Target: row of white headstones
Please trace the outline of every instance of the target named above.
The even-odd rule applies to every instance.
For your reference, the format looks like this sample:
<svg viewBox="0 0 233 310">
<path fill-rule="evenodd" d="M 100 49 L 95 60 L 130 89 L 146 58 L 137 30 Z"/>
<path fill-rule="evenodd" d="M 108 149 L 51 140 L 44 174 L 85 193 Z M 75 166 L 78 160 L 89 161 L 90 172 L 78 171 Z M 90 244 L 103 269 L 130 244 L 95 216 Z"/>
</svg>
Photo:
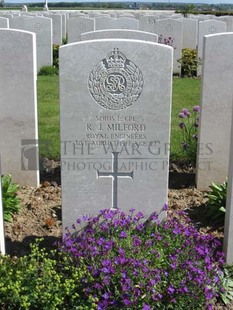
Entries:
<svg viewBox="0 0 233 310">
<path fill-rule="evenodd" d="M 143 41 L 114 39 L 81 42 L 61 47 L 60 70 L 61 141 L 82 141 L 87 139 L 87 133 L 92 134 L 104 127 L 104 122 L 96 121 L 96 116 L 107 116 L 111 115 L 112 119 L 125 119 L 116 125 L 140 129 L 143 138 L 147 143 L 160 139 L 161 144 L 169 144 L 171 100 L 172 58 L 173 48 L 164 45 Z M 2 73 L 0 80 L 1 97 L 0 112 L 0 148 L 2 152 L 3 174 L 12 173 L 14 181 L 20 184 L 39 185 L 39 171 L 25 168 L 24 156 L 31 162 L 31 158 L 26 155 L 28 150 L 34 152 L 34 163 L 38 163 L 38 149 L 35 142 L 38 138 L 37 121 L 36 77 L 36 47 L 35 34 L 23 31 L 0 29 L 0 66 Z M 233 44 L 233 32 L 204 37 L 202 99 L 199 139 L 200 148 L 198 156 L 197 185 L 199 189 L 207 189 L 211 182 L 222 182 L 228 174 L 229 166 L 229 185 L 225 231 L 225 245 L 226 259 L 228 263 L 233 262 L 233 252 L 229 241 L 233 233 L 232 229 L 233 223 L 231 211 L 232 199 L 232 165 L 228 165 L 230 149 L 233 149 L 230 130 L 231 125 L 233 66 L 233 62 L 231 53 Z M 91 171 L 86 172 L 62 170 L 63 214 L 63 226 L 70 226 L 74 218 L 83 214 L 109 206 L 109 200 L 117 195 L 114 180 L 112 190 L 107 193 L 108 181 L 104 179 L 100 182 L 99 178 L 105 175 L 97 168 L 95 172 Z M 113 179 L 122 178 L 118 185 L 122 195 L 119 199 L 119 204 L 126 210 L 148 204 L 147 212 L 160 211 L 158 207 L 167 202 L 168 180 L 168 165 L 157 172 L 152 165 L 150 170 L 128 172 L 128 176 L 134 180 L 130 184 L 117 169 L 107 175 Z M 108 106 L 103 107 L 103 103 L 98 98 L 107 95 L 107 89 L 101 80 L 92 81 L 100 67 L 109 75 L 114 63 L 121 66 L 118 72 L 123 78 L 128 65 L 131 69 L 125 75 L 126 81 L 134 68 L 134 79 L 137 87 L 135 103 L 125 108 L 124 103 L 120 110 L 109 108 L 112 104 L 111 99 Z M 149 160 L 158 160 L 150 147 Z M 70 211 L 69 207 L 78 204 L 80 208 Z M 120 161 L 115 152 L 112 152 L 113 159 Z M 163 157 L 163 161 L 169 161 L 168 152 Z M 67 161 L 67 154 L 62 154 L 61 160 Z M 97 83 L 99 88 L 97 94 L 93 83 Z M 127 90 L 126 97 L 131 95 L 131 90 Z M 202 155 L 203 145 L 206 152 Z M 229 160 L 233 160 L 232 152 Z M 114 122 L 110 122 L 113 129 Z M 1 243 L 4 238 L 0 236 Z M 3 245 L 1 251 L 5 250 Z M 134 151 L 138 154 L 139 150 Z"/>
<path fill-rule="evenodd" d="M 190 48 L 194 49 L 198 46 L 198 56 L 201 57 L 203 36 L 215 33 L 222 33 L 228 31 L 232 31 L 233 23 L 231 17 L 226 17 L 202 21 L 198 23 L 198 19 L 187 19 L 182 18 L 178 19 L 179 15 L 163 15 L 163 19 L 158 19 L 154 16 L 141 16 L 138 21 L 136 18 L 123 17 L 116 19 L 104 16 L 99 16 L 94 18 L 82 17 L 78 17 L 68 18 L 68 13 L 55 14 L 39 12 L 40 16 L 35 16 L 25 13 L 21 16 L 14 15 L 9 13 L 4 13 L 0 19 L 0 28 L 5 28 L 18 29 L 35 32 L 37 35 L 37 67 L 38 71 L 42 66 L 52 65 L 52 44 L 62 44 L 62 37 L 66 37 L 66 32 L 68 36 L 68 44 L 82 40 L 82 34 L 88 32 L 110 29 L 125 29 L 138 30 L 157 34 L 159 42 L 168 44 L 174 48 L 174 73 L 180 73 L 180 67 L 176 60 L 180 59 L 182 48 Z"/>
</svg>

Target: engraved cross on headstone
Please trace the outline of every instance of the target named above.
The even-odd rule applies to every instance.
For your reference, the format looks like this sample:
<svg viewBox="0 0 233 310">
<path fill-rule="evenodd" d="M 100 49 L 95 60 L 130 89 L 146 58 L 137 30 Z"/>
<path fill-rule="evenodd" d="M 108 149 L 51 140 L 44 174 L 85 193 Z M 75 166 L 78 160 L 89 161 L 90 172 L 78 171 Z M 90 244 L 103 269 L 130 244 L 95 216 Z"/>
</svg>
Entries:
<svg viewBox="0 0 233 310">
<path fill-rule="evenodd" d="M 111 172 L 99 172 L 101 171 L 97 170 L 98 179 L 100 177 L 112 177 L 112 209 L 118 209 L 118 199 L 117 201 L 118 195 L 118 177 L 131 177 L 129 178 L 133 179 L 133 171 L 129 172 L 118 172 L 118 156 L 119 152 L 112 152 L 113 158 L 113 171 Z"/>
<path fill-rule="evenodd" d="M 213 34 L 214 32 L 215 34 L 217 30 L 216 27 L 212 26 L 211 27 L 210 26 L 208 30 L 210 34 L 211 32 Z"/>
<path fill-rule="evenodd" d="M 171 24 L 167 24 L 165 28 L 165 29 L 167 32 L 171 32 L 173 29 L 172 25 Z"/>
<path fill-rule="evenodd" d="M 39 31 L 42 29 L 42 24 L 38 23 L 37 22 L 34 26 L 35 29 Z"/>
</svg>

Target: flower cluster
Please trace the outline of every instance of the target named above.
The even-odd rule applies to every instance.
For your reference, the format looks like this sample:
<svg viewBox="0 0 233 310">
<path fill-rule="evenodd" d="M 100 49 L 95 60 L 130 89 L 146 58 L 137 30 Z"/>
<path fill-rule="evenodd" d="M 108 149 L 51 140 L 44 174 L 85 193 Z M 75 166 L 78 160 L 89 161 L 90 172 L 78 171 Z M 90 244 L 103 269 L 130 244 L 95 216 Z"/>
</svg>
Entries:
<svg viewBox="0 0 233 310">
<path fill-rule="evenodd" d="M 188 109 L 184 108 L 179 114 L 179 119 L 180 117 L 183 121 L 179 123 L 179 127 L 182 129 L 183 139 L 182 144 L 182 148 L 185 152 L 188 158 L 195 167 L 196 160 L 197 146 L 197 136 L 199 124 L 199 117 L 200 107 L 196 105 L 196 106 L 193 107 L 193 113 L 191 113 Z"/>
<path fill-rule="evenodd" d="M 173 47 L 175 49 L 177 48 L 175 47 L 174 46 L 174 38 L 170 37 L 163 37 L 163 35 L 161 34 L 158 39 L 158 43 L 167 45 Z"/>
<path fill-rule="evenodd" d="M 93 279 L 92 283 L 85 289 L 86 294 L 97 300 L 97 309 L 164 309 L 173 304 L 179 309 L 201 309 L 205 305 L 211 310 L 211 301 L 217 294 L 219 283 L 220 268 L 223 263 L 223 254 L 218 251 L 219 243 L 214 237 L 202 235 L 189 223 L 184 223 L 177 217 L 168 217 L 165 221 L 159 222 L 156 212 L 147 219 L 141 212 L 135 213 L 134 209 L 127 214 L 118 210 L 102 210 L 98 216 L 78 218 L 77 225 L 73 227 L 74 231 L 67 231 L 60 249 L 71 255 L 72 261 L 79 265 L 80 261 L 84 262 Z"/>
</svg>

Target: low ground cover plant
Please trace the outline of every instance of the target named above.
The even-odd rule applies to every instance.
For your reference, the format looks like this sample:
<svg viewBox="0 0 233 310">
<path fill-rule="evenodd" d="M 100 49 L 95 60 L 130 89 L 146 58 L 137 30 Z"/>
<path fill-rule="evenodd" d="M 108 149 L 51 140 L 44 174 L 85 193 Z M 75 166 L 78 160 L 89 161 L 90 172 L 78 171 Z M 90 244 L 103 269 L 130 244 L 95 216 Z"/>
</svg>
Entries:
<svg viewBox="0 0 233 310">
<path fill-rule="evenodd" d="M 81 217 L 67 232 L 63 241 L 58 244 L 58 248 L 48 253 L 44 249 L 40 249 L 40 239 L 31 245 L 31 254 L 20 258 L 5 256 L 0 256 L 0 309 L 23 309 L 28 310 L 41 309 L 45 310 L 102 309 L 141 309 L 145 310 L 154 309 L 206 309 L 211 310 L 216 298 L 220 297 L 226 303 L 232 300 L 232 269 L 226 269 L 224 265 L 224 256 L 220 250 L 220 242 L 211 235 L 203 235 L 196 230 L 182 212 L 174 216 L 169 215 L 165 221 L 160 222 L 157 214 L 153 214 L 147 219 L 142 212 L 131 211 L 127 214 L 118 210 L 102 210 L 98 216 L 92 217 Z M 166 205 L 162 211 L 168 210 Z"/>
<path fill-rule="evenodd" d="M 84 296 L 84 288 L 91 283 L 92 279 L 86 267 L 80 260 L 78 267 L 74 265 L 68 256 L 63 253 L 59 253 L 55 250 L 48 254 L 45 250 L 39 248 L 40 240 L 37 240 L 37 242 L 31 245 L 31 254 L 20 258 L 14 257 L 13 259 L 8 256 L 0 256 L 0 309 L 8 309 L 17 310 L 21 309 L 30 310 L 34 309 L 47 310 L 67 310 L 76 309 L 89 310 L 96 309 L 96 301 L 90 296 Z"/>
<path fill-rule="evenodd" d="M 69 254 L 75 264 L 79 266 L 80 262 L 84 262 L 93 279 L 93 283 L 85 289 L 86 295 L 98 299 L 98 309 L 203 309 L 204 305 L 207 309 L 212 309 L 212 300 L 219 295 L 221 283 L 219 278 L 222 274 L 221 269 L 223 262 L 223 254 L 219 250 L 220 242 L 210 235 L 201 235 L 189 222 L 184 223 L 177 217 L 169 217 L 166 221 L 159 223 L 158 214 L 153 214 L 147 220 L 141 212 L 136 213 L 132 209 L 129 214 L 115 210 L 105 210 L 95 217 L 83 217 L 77 220 L 77 225 L 73 225 L 73 229 L 67 232 L 63 242 L 60 246 L 61 251 Z"/>
</svg>

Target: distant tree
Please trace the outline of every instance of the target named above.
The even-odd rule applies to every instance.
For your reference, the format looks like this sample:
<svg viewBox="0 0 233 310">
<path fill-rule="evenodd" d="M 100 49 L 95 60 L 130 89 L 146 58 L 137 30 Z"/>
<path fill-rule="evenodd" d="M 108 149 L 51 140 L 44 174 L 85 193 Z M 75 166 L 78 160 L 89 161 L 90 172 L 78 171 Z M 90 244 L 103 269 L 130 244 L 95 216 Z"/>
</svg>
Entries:
<svg viewBox="0 0 233 310">
<path fill-rule="evenodd" d="M 195 8 L 194 4 L 190 4 L 186 5 L 186 6 L 182 11 L 183 16 L 186 18 L 189 16 L 187 15 L 193 12 Z"/>
<path fill-rule="evenodd" d="M 0 7 L 4 7 L 4 3 L 5 5 L 4 1 L 5 0 L 0 0 Z"/>
</svg>

